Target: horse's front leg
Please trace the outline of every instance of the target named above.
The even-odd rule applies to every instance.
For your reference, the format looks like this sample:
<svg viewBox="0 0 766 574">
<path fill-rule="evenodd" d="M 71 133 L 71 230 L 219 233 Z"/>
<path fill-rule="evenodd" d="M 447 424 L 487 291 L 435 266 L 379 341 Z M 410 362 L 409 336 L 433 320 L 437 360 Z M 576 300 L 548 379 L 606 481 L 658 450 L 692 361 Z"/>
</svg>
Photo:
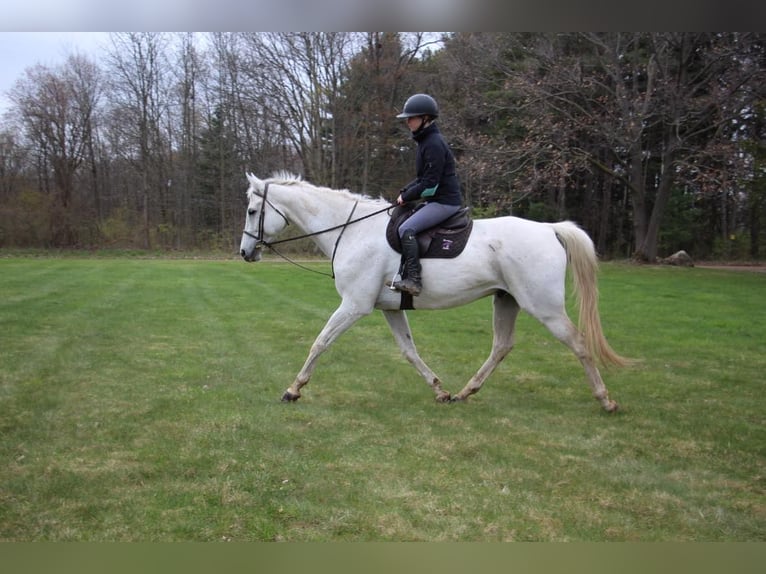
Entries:
<svg viewBox="0 0 766 574">
<path fill-rule="evenodd" d="M 407 360 L 414 366 L 436 394 L 436 400 L 440 402 L 446 402 L 450 401 L 450 393 L 442 389 L 440 380 L 423 361 L 417 352 L 406 315 L 404 311 L 382 311 L 393 334 L 395 339 Z"/>
<path fill-rule="evenodd" d="M 331 316 L 313 343 L 308 356 L 301 370 L 297 375 L 295 380 L 282 397 L 282 401 L 289 402 L 296 401 L 301 395 L 300 389 L 308 383 L 315 368 L 320 355 L 343 333 L 360 319 L 369 313 L 360 312 L 353 307 L 342 302 L 340 306 Z"/>
</svg>

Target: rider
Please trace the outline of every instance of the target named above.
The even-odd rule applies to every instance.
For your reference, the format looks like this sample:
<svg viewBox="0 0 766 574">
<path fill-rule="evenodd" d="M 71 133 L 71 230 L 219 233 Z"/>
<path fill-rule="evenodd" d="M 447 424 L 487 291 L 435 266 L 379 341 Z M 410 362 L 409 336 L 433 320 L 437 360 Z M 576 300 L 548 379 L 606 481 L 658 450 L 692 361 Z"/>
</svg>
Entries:
<svg viewBox="0 0 766 574">
<path fill-rule="evenodd" d="M 417 143 L 416 170 L 416 178 L 401 189 L 396 201 L 399 205 L 421 199 L 425 200 L 425 204 L 420 208 L 399 227 L 399 232 L 404 260 L 404 271 L 400 280 L 393 283 L 392 288 L 416 296 L 420 294 L 422 288 L 420 263 L 416 235 L 421 232 L 437 225 L 459 211 L 462 206 L 462 195 L 459 181 L 456 174 L 454 157 L 450 148 L 440 132 L 435 122 L 439 114 L 437 102 L 428 94 L 415 94 L 408 98 L 401 113 L 395 116 L 400 119 L 404 118 L 413 138 Z"/>
</svg>

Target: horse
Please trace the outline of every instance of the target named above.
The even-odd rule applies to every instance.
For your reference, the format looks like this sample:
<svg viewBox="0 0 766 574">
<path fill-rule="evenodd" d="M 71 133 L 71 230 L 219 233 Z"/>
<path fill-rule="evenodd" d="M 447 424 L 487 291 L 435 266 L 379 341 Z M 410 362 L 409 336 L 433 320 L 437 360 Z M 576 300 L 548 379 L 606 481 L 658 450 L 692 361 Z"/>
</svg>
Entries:
<svg viewBox="0 0 766 574">
<path fill-rule="evenodd" d="M 376 309 L 382 312 L 403 354 L 431 388 L 438 402 L 464 401 L 477 392 L 514 346 L 515 322 L 521 309 L 542 323 L 552 335 L 571 350 L 583 366 L 592 394 L 606 412 L 615 412 L 619 405 L 609 397 L 597 365 L 624 365 L 628 362 L 611 348 L 603 333 L 598 307 L 598 261 L 593 242 L 584 230 L 571 221 L 544 223 L 508 216 L 474 220 L 473 230 L 463 252 L 454 259 L 421 259 L 423 292 L 414 299 L 413 309 L 444 309 L 464 305 L 487 296 L 493 296 L 493 344 L 487 360 L 455 396 L 443 389 L 441 380 L 418 355 L 400 293 L 385 285 L 398 271 L 401 257 L 388 244 L 385 234 L 392 205 L 384 199 L 315 185 L 296 175 L 281 171 L 263 180 L 248 172 L 247 209 L 239 255 L 247 262 L 261 261 L 263 248 L 276 246 L 279 233 L 290 223 L 305 233 L 296 239 L 310 236 L 324 255 L 331 260 L 335 287 L 342 300 L 314 341 L 299 373 L 281 397 L 284 402 L 297 402 L 316 367 L 319 358 L 341 334 Z M 579 326 L 575 326 L 565 311 L 565 281 L 568 264 L 571 268 L 579 309 Z"/>
</svg>

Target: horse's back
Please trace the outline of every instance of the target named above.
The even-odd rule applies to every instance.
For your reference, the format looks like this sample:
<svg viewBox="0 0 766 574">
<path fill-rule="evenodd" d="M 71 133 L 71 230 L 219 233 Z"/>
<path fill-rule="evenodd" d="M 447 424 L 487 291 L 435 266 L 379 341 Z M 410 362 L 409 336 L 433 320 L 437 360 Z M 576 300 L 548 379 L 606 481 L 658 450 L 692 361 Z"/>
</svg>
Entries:
<svg viewBox="0 0 766 574">
<path fill-rule="evenodd" d="M 534 221 L 514 216 L 504 216 L 495 218 L 479 219 L 474 221 L 475 246 L 481 248 L 482 245 L 487 245 L 498 255 L 504 255 L 512 259 L 527 263 L 543 258 L 543 262 L 550 262 L 551 257 L 558 261 L 566 254 L 561 243 L 557 236 L 557 226 L 580 228 L 571 222 L 547 223 Z"/>
</svg>

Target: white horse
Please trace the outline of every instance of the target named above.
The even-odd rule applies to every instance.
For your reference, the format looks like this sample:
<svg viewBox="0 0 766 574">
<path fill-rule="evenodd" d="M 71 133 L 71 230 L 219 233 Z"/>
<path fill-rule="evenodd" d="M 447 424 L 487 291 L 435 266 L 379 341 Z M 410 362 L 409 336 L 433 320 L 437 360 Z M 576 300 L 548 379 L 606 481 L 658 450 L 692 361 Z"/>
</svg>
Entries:
<svg viewBox="0 0 766 574">
<path fill-rule="evenodd" d="M 315 340 L 303 366 L 281 400 L 296 401 L 311 377 L 321 354 L 348 328 L 375 309 L 381 309 L 401 350 L 435 393 L 437 401 L 463 400 L 475 393 L 514 346 L 515 321 L 521 308 L 541 322 L 557 339 L 569 347 L 582 364 L 593 394 L 607 412 L 617 411 L 618 404 L 610 399 L 595 362 L 622 365 L 626 361 L 612 350 L 603 334 L 598 309 L 597 260 L 593 244 L 587 234 L 572 222 L 540 223 L 509 216 L 474 221 L 473 232 L 463 252 L 454 259 L 421 259 L 423 292 L 413 300 L 415 309 L 442 309 L 463 305 L 492 294 L 494 301 L 494 339 L 489 357 L 459 393 L 451 397 L 436 374 L 423 362 L 416 349 L 405 311 L 400 309 L 401 295 L 384 284 L 397 273 L 401 257 L 388 245 L 385 235 L 390 204 L 384 200 L 316 186 L 284 172 L 264 181 L 248 173 L 248 207 L 240 249 L 241 256 L 248 262 L 261 260 L 263 246 L 269 246 L 290 222 L 312 237 L 321 251 L 332 260 L 335 284 L 342 301 Z M 565 279 L 567 263 L 571 264 L 580 312 L 581 331 L 571 322 L 565 311 Z"/>
</svg>

